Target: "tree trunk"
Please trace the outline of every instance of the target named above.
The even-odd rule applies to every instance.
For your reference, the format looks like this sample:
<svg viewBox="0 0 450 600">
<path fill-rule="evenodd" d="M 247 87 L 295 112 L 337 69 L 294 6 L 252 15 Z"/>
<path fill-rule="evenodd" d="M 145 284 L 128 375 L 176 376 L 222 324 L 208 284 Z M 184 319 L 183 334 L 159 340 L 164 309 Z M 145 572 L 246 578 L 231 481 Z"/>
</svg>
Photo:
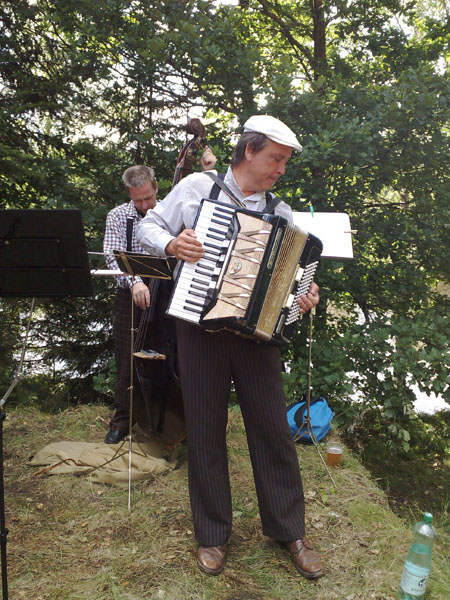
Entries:
<svg viewBox="0 0 450 600">
<path fill-rule="evenodd" d="M 312 0 L 312 14 L 314 26 L 313 31 L 314 55 L 313 70 L 314 68 L 314 81 L 325 75 L 327 70 L 326 43 L 326 25 L 322 0 Z"/>
</svg>

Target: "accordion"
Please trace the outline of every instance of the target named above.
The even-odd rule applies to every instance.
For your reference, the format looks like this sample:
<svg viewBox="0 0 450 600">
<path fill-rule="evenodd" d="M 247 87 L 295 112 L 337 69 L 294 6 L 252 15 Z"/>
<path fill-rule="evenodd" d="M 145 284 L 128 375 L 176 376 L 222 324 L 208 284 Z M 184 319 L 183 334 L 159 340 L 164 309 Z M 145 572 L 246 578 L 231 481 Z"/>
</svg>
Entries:
<svg viewBox="0 0 450 600">
<path fill-rule="evenodd" d="M 197 324 L 209 330 L 227 329 L 281 346 L 289 342 L 296 329 L 296 322 L 301 316 L 297 299 L 308 291 L 322 251 L 322 243 L 318 238 L 292 225 L 284 217 L 250 211 L 208 199 L 202 199 L 194 226 L 197 237 L 204 247 L 204 256 L 196 263 L 181 262 L 166 313 L 171 316 Z"/>
</svg>

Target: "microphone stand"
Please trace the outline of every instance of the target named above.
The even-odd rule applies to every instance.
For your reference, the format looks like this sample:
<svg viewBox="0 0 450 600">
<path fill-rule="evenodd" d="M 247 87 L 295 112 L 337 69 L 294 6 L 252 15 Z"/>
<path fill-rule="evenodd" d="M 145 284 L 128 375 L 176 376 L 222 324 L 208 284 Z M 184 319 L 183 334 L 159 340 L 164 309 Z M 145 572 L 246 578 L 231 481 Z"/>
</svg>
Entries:
<svg viewBox="0 0 450 600">
<path fill-rule="evenodd" d="M 310 410 L 311 398 L 311 380 L 312 358 L 312 341 L 313 319 L 315 315 L 315 306 L 309 311 L 309 332 L 308 355 L 307 387 L 306 429 L 301 433 L 299 433 L 303 426 L 300 427 L 293 439 L 297 441 L 305 435 L 309 435 L 330 478 L 335 487 L 337 486 L 320 451 L 320 449 L 311 424 Z"/>
</svg>

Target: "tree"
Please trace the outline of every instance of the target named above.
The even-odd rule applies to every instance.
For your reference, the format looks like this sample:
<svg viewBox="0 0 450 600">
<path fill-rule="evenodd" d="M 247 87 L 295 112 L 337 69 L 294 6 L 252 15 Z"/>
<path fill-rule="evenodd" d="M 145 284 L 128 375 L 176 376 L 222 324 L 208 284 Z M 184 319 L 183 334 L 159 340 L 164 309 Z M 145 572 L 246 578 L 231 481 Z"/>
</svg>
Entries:
<svg viewBox="0 0 450 600">
<path fill-rule="evenodd" d="M 120 0 L 102 3 L 19 0 L 1 9 L 2 130 L 0 141 L 0 201 L 4 207 L 81 208 L 91 250 L 100 250 L 106 211 L 125 199 L 118 183 L 123 169 L 136 161 L 150 163 L 156 168 L 162 194 L 170 188 L 175 158 L 182 141 L 185 115 L 200 110 L 208 121 L 208 139 L 223 166 L 228 162 L 234 133 L 250 114 L 267 111 L 288 123 L 302 141 L 304 152 L 293 157 L 277 191 L 297 210 L 347 211 L 358 234 L 354 239 L 355 260 L 349 263 L 322 261 L 317 274 L 323 297 L 314 326 L 314 385 L 335 403 L 342 401 L 347 417 L 362 409 L 377 410 L 393 441 L 407 447 L 414 382 L 424 391 L 447 395 L 446 367 L 442 359 L 449 351 L 445 333 L 448 295 L 440 293 L 449 276 L 445 254 L 448 238 L 448 146 L 449 87 L 444 58 L 448 35 L 448 15 L 443 11 L 436 19 L 426 5 L 390 0 L 350 3 L 342 0 L 305 2 L 253 0 L 233 6 L 194 0 L 187 2 L 127 2 Z M 103 298 L 111 292 L 99 288 L 91 304 L 48 303 L 44 309 L 54 331 L 64 331 L 55 350 L 46 349 L 48 360 L 64 356 L 67 372 L 93 376 L 108 363 L 108 308 Z M 292 368 L 286 382 L 288 391 L 306 388 L 305 351 L 307 328 L 302 328 L 286 354 Z M 80 330 L 81 324 L 96 324 L 92 346 Z M 84 355 L 74 341 L 80 337 L 88 348 Z M 87 133 L 86 124 L 97 125 L 96 136 Z M 41 332 L 43 341 L 50 335 L 49 327 Z M 91 373 L 84 358 L 90 355 Z M 67 323 L 67 313 L 78 315 Z"/>
<path fill-rule="evenodd" d="M 448 177 L 445 166 L 448 161 L 448 80 L 439 70 L 447 33 L 444 25 L 428 21 L 425 36 L 411 38 L 402 32 L 393 17 L 414 23 L 414 10 L 399 4 L 363 2 L 351 8 L 341 3 L 331 3 L 317 11 L 320 4 L 267 2 L 253 2 L 255 29 L 268 22 L 267 30 L 280 44 L 272 43 L 272 56 L 280 55 L 275 72 L 269 72 L 275 92 L 267 102 L 268 112 L 280 115 L 300 132 L 305 149 L 294 161 L 283 189 L 295 208 L 313 205 L 316 210 L 347 211 L 358 234 L 355 238 L 355 260 L 348 264 L 322 263 L 318 276 L 327 307 L 318 313 L 315 332 L 314 377 L 320 390 L 333 400 L 358 396 L 366 406 L 378 409 L 389 426 L 390 437 L 406 448 L 409 437 L 407 426 L 414 397 L 412 384 L 429 393 L 448 394 L 447 368 L 441 357 L 448 355 L 448 336 L 444 335 L 448 297 L 437 291 L 438 282 L 448 282 L 449 273 L 445 258 L 448 235 L 445 224 L 448 220 Z M 287 355 L 294 363 L 290 389 L 305 389 L 306 369 L 301 355 L 305 340 L 305 332 Z M 293 199 L 301 192 L 304 202 Z M 354 409 L 346 414 L 354 417 Z"/>
</svg>

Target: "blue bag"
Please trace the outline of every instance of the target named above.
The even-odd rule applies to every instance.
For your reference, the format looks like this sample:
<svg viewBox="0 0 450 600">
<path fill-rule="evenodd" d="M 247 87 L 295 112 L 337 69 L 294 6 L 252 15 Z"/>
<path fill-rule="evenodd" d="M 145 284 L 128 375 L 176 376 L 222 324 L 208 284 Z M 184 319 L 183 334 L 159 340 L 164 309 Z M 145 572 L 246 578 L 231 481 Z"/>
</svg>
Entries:
<svg viewBox="0 0 450 600">
<path fill-rule="evenodd" d="M 324 438 L 331 428 L 331 422 L 336 413 L 329 407 L 325 398 L 320 397 L 316 398 L 311 398 L 310 405 L 310 428 L 317 443 Z M 294 441 L 309 443 L 313 441 L 307 430 L 307 406 L 306 397 L 304 394 L 301 400 L 290 405 L 287 409 L 287 418 Z"/>
</svg>

